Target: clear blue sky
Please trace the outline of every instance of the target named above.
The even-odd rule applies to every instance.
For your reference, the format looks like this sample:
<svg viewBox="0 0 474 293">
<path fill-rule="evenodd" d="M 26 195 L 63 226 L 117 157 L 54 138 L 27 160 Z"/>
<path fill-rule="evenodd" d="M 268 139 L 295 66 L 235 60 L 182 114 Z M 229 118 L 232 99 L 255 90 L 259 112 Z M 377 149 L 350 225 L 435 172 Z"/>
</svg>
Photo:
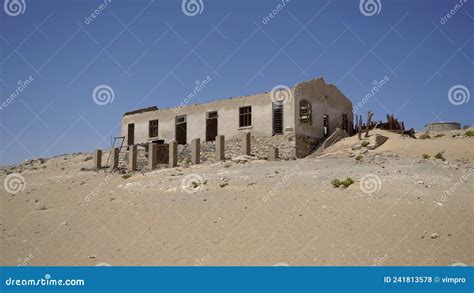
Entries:
<svg viewBox="0 0 474 293">
<path fill-rule="evenodd" d="M 112 0 L 93 18 L 89 17 L 104 1 L 83 0 L 16 0 L 21 5 L 19 15 L 9 16 L 5 7 L 0 13 L 1 104 L 5 102 L 16 90 L 19 80 L 23 86 L 28 78 L 32 79 L 16 97 L 0 110 L 0 165 L 11 164 L 30 157 L 43 157 L 110 146 L 110 136 L 119 135 L 119 123 L 123 112 L 148 106 L 171 107 L 179 105 L 194 88 L 196 80 L 212 79 L 198 95 L 195 103 L 267 91 L 280 84 L 292 86 L 301 81 L 323 76 L 327 82 L 335 84 L 355 105 L 371 91 L 374 80 L 390 79 L 363 107 L 361 112 L 374 111 L 376 120 L 384 119 L 387 113 L 394 113 L 410 128 L 422 129 L 426 123 L 443 120 L 473 125 L 473 101 L 458 97 L 459 106 L 449 102 L 448 93 L 451 87 L 462 84 L 472 95 L 474 91 L 474 2 L 470 0 L 454 10 L 459 1 L 443 0 L 372 0 L 376 6 L 375 15 L 365 16 L 372 11 L 360 9 L 360 1 L 326 0 L 290 0 L 280 9 L 276 8 L 282 1 L 244 0 L 202 0 L 197 15 L 188 17 L 182 10 L 182 0 Z M 110 86 L 114 92 L 113 102 L 100 106 L 92 98 L 93 89 L 102 84 Z M 262 19 L 274 10 L 278 12 L 268 22 Z M 16 10 L 7 10 L 10 14 L 19 14 Z M 440 20 L 449 13 L 447 21 Z"/>
</svg>

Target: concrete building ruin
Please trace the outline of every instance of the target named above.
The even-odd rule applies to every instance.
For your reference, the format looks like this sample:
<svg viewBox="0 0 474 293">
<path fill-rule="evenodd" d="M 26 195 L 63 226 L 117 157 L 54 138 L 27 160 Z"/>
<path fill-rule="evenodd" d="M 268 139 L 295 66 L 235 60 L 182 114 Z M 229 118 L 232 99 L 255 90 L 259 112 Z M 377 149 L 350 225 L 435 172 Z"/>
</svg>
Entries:
<svg viewBox="0 0 474 293">
<path fill-rule="evenodd" d="M 160 144 L 176 141 L 181 145 L 190 143 L 192 139 L 199 138 L 201 142 L 214 141 L 217 135 L 224 135 L 226 140 L 239 140 L 244 133 L 251 132 L 253 138 L 265 137 L 269 139 L 265 143 L 272 143 L 273 139 L 278 142 L 278 136 L 283 136 L 293 143 L 296 157 L 305 157 L 313 151 L 338 128 L 347 134 L 351 133 L 353 128 L 352 103 L 334 85 L 326 84 L 323 78 L 319 78 L 299 83 L 290 89 L 284 89 L 248 96 L 237 97 L 200 104 L 186 105 L 182 107 L 163 109 L 152 107 L 124 113 L 121 122 L 121 136 L 125 137 L 125 144 L 129 146 L 134 145 L 144 145 L 153 142 Z"/>
</svg>

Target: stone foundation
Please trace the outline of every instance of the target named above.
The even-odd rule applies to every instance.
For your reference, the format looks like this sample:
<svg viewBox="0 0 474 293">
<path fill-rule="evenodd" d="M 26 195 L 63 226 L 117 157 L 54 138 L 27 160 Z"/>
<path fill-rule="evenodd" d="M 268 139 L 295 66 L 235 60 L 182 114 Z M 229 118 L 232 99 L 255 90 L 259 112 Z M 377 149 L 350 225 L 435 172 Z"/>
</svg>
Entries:
<svg viewBox="0 0 474 293">
<path fill-rule="evenodd" d="M 303 158 L 311 154 L 316 148 L 320 142 L 322 140 L 315 138 L 311 137 L 302 135 L 297 135 L 296 138 L 296 143 L 295 147 L 296 151 L 296 157 L 299 158 Z"/>
<path fill-rule="evenodd" d="M 259 159 L 269 160 L 270 146 L 273 146 L 279 149 L 279 158 L 282 160 L 296 159 L 296 152 L 295 139 L 294 135 L 289 134 L 287 135 L 278 135 L 270 137 L 251 137 L 251 155 Z M 200 155 L 200 160 L 202 163 L 209 162 L 213 163 L 219 161 L 216 157 L 216 147 L 215 142 L 201 142 Z M 240 138 L 235 140 L 225 140 L 225 159 L 228 160 L 242 155 L 241 142 Z M 148 151 L 149 145 L 137 145 L 137 170 L 142 171 L 149 171 L 148 164 Z M 186 166 L 191 165 L 191 144 L 187 145 L 178 145 L 177 152 L 178 166 Z M 169 156 L 169 144 L 157 145 L 157 169 L 162 168 L 168 168 Z M 127 169 L 129 153 L 128 148 L 124 147 L 121 151 L 119 157 L 119 169 Z"/>
</svg>

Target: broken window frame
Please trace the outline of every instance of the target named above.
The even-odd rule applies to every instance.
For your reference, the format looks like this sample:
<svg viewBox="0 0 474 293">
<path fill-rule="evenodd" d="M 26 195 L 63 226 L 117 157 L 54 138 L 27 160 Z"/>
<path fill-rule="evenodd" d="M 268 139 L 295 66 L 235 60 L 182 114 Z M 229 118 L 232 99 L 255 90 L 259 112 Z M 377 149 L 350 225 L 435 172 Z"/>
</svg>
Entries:
<svg viewBox="0 0 474 293">
<path fill-rule="evenodd" d="M 252 126 L 252 107 L 250 106 L 245 106 L 243 107 L 239 107 L 239 126 L 240 128 L 244 127 L 248 127 Z"/>
<path fill-rule="evenodd" d="M 149 120 L 149 138 L 154 138 L 158 137 L 158 132 L 159 120 L 157 119 L 153 120 Z"/>
<path fill-rule="evenodd" d="M 299 104 L 299 122 L 304 124 L 308 124 L 311 125 L 312 123 L 312 106 L 310 102 L 306 100 L 301 100 Z"/>
</svg>

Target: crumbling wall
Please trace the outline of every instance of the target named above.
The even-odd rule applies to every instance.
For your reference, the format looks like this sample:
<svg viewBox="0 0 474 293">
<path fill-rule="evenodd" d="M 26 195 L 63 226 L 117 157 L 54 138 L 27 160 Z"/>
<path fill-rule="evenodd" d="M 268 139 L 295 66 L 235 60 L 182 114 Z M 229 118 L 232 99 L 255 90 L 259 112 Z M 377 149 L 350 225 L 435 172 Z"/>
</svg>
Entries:
<svg viewBox="0 0 474 293">
<path fill-rule="evenodd" d="M 269 155 L 270 145 L 279 148 L 279 153 L 280 159 L 285 160 L 296 159 L 296 143 L 294 135 L 279 135 L 268 137 L 252 137 L 251 142 L 251 155 L 259 159 L 267 160 Z M 241 148 L 241 139 L 225 140 L 225 157 L 227 161 L 242 155 Z M 201 163 L 211 162 L 210 163 L 216 162 L 216 149 L 215 142 L 201 142 Z M 138 145 L 137 152 L 137 169 L 141 171 L 148 171 L 148 145 Z M 178 145 L 177 155 L 178 157 L 178 166 L 187 166 L 191 164 L 191 145 Z M 157 168 L 168 168 L 169 144 L 158 145 L 158 153 L 157 158 L 158 164 Z M 129 154 L 127 147 L 124 147 L 119 156 L 119 167 L 127 170 Z"/>
</svg>

